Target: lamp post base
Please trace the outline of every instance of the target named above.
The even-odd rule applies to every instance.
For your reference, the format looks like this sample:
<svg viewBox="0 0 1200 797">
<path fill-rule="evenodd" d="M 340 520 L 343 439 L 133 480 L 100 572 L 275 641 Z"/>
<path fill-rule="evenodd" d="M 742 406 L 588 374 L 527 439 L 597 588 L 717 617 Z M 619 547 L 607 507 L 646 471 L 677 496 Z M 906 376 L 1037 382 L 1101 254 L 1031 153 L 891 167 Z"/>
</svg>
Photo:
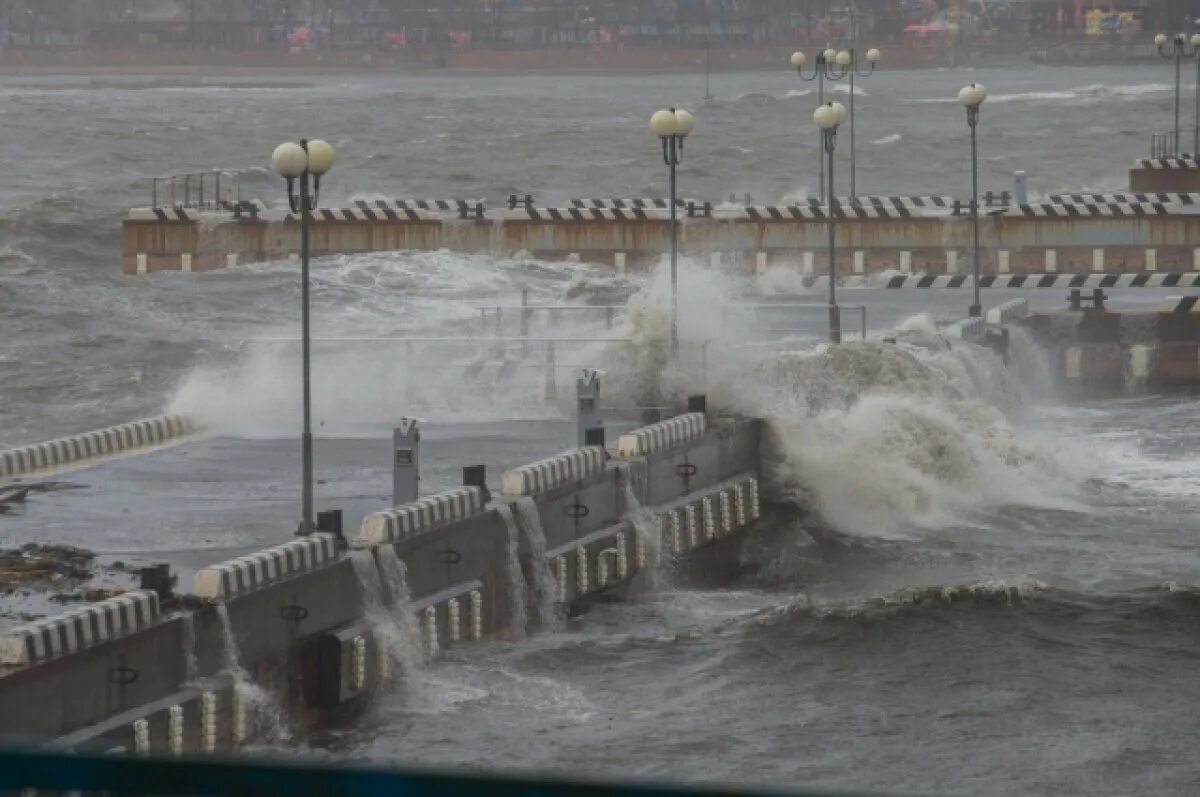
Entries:
<svg viewBox="0 0 1200 797">
<path fill-rule="evenodd" d="M 840 306 L 832 303 L 829 308 L 830 342 L 837 344 L 841 344 L 841 329 Z"/>
<path fill-rule="evenodd" d="M 973 318 L 982 317 L 982 309 L 980 304 L 974 304 L 969 307 L 969 317 Z"/>
</svg>

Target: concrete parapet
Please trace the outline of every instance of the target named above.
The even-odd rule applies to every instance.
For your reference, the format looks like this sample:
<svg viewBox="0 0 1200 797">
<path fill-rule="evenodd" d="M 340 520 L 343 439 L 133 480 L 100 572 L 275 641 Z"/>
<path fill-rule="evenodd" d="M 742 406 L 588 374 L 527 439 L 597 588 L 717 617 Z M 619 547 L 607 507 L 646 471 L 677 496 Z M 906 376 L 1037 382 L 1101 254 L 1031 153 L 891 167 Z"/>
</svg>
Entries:
<svg viewBox="0 0 1200 797">
<path fill-rule="evenodd" d="M 952 323 L 945 327 L 945 334 L 949 337 L 972 341 L 977 341 L 982 338 L 985 326 L 983 317 L 968 318 Z"/>
<path fill-rule="evenodd" d="M 0 665 L 29 665 L 76 653 L 88 647 L 153 626 L 159 620 L 159 603 L 157 593 L 145 590 L 137 590 L 29 624 L 16 627 L 0 635 Z"/>
<path fill-rule="evenodd" d="M 995 326 L 1004 326 L 1027 316 L 1029 312 L 1029 301 L 1024 298 L 1014 298 L 987 310 L 985 316 L 987 324 Z"/>
<path fill-rule="evenodd" d="M 484 500 L 482 490 L 476 487 L 462 487 L 427 497 L 384 511 L 370 514 L 363 521 L 361 535 L 363 542 L 368 545 L 380 545 L 429 531 L 441 525 L 464 520 L 484 510 Z"/>
<path fill-rule="evenodd" d="M 706 428 L 706 416 L 702 413 L 688 413 L 621 435 L 618 442 L 618 457 L 638 457 L 686 444 L 703 436 Z"/>
<path fill-rule="evenodd" d="M 196 575 L 194 592 L 199 597 L 216 601 L 224 601 L 249 592 L 262 589 L 291 577 L 323 566 L 338 556 L 338 540 L 331 534 L 312 534 L 304 538 L 202 569 Z"/>
<path fill-rule="evenodd" d="M 584 481 L 604 469 L 606 458 L 605 450 L 597 445 L 574 450 L 505 472 L 502 477 L 502 493 L 507 496 L 522 496 L 548 492 L 567 484 Z"/>
<path fill-rule="evenodd" d="M 188 417 L 179 415 L 166 415 L 141 420 L 41 443 L 0 451 L 0 478 L 12 478 L 79 465 L 88 461 L 142 450 L 177 442 L 198 431 L 196 423 Z"/>
</svg>

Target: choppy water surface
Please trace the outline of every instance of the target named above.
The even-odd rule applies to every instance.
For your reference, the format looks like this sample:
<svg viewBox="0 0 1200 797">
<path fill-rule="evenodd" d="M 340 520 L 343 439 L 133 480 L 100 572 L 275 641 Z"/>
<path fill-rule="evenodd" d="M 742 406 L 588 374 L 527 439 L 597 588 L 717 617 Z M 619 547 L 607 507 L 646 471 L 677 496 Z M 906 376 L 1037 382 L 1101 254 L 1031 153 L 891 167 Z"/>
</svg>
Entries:
<svg viewBox="0 0 1200 797">
<path fill-rule="evenodd" d="M 963 315 L 966 292 L 846 291 L 844 301 L 866 304 L 874 341 L 829 351 L 815 344 L 823 318 L 801 309 L 770 317 L 734 308 L 721 328 L 712 308 L 744 296 L 819 302 L 782 274 L 761 286 L 684 261 L 682 331 L 690 351 L 711 338 L 707 389 L 717 404 L 769 419 L 771 520 L 749 546 L 746 575 L 729 590 L 662 589 L 633 603 L 604 606 L 551 635 L 457 649 L 355 726 L 285 747 L 304 756 L 602 775 L 973 794 L 1191 794 L 1200 775 L 1191 711 L 1198 695 L 1197 408 L 1194 401 L 1151 397 L 1063 406 L 1047 387 L 1037 353 L 1019 340 L 1012 369 L 985 352 L 944 345 L 933 324 Z M 288 344 L 254 339 L 294 336 L 299 287 L 293 265 L 267 264 L 202 275 L 120 276 L 119 220 L 128 207 L 147 202 L 146 176 L 190 169 L 261 166 L 278 140 L 306 135 L 328 137 L 340 152 L 326 198 L 535 195 L 540 201 L 660 193 L 662 165 L 644 120 L 661 104 L 695 102 L 703 86 L 691 77 L 337 78 L 255 88 L 143 88 L 133 78 L 10 80 L 0 86 L 5 178 L 0 201 L 0 444 L 26 442 L 170 408 L 198 413 L 249 452 L 233 471 L 198 458 L 207 492 L 158 505 L 151 548 L 188 548 L 190 559 L 268 540 L 296 485 L 272 472 L 253 484 L 268 498 L 242 539 L 205 521 L 204 497 L 270 461 L 260 440 L 290 436 L 298 424 L 296 351 Z M 1143 153 L 1150 120 L 1168 121 L 1171 94 L 1165 70 L 1137 69 L 884 72 L 860 84 L 859 192 L 961 194 L 966 185 L 964 118 L 949 98 L 969 79 L 990 86 L 980 131 L 984 187 L 1007 189 L 1012 169 L 1026 169 L 1035 192 L 1123 189 L 1128 164 Z M 609 330 L 601 314 L 562 321 L 555 333 L 622 340 L 564 348 L 563 365 L 605 368 L 606 401 L 629 407 L 688 390 L 695 374 L 664 365 L 664 275 L 614 276 L 598 267 L 440 252 L 331 258 L 315 264 L 314 331 L 322 337 L 456 336 L 479 328 L 477 305 L 513 303 L 525 287 L 536 301 L 628 305 Z M 570 396 L 547 403 L 540 369 L 474 370 L 480 351 L 376 341 L 317 345 L 317 412 L 322 436 L 375 436 L 406 412 L 430 419 L 455 446 L 480 420 L 564 418 Z M 686 149 L 680 192 L 705 199 L 749 192 L 762 202 L 809 193 L 816 183 L 811 87 L 783 72 L 719 76 Z M 102 549 L 136 549 L 141 520 L 88 529 L 86 512 L 51 514 L 0 521 L 4 543 L 63 535 Z M 346 500 L 379 476 L 325 454 Z M 261 169 L 244 179 L 243 193 L 278 202 L 281 188 Z M 537 457 L 563 442 L 547 431 L 543 452 L 533 433 L 498 457 Z M 779 335 L 796 338 L 783 353 L 749 344 Z M 1121 301 L 1155 302 L 1153 293 L 1128 293 Z M 882 331 L 896 331 L 897 345 L 876 342 Z"/>
</svg>

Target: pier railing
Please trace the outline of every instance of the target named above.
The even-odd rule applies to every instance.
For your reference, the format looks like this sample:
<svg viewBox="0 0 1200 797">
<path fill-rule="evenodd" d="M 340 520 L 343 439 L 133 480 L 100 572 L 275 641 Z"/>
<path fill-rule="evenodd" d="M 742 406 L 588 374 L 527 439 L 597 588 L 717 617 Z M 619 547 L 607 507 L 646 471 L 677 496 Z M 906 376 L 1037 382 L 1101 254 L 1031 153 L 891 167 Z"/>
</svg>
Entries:
<svg viewBox="0 0 1200 797">
<path fill-rule="evenodd" d="M 1157 132 L 1151 134 L 1150 148 L 1150 158 L 1157 159 L 1179 156 L 1178 141 L 1174 131 L 1167 131 L 1165 132 Z"/>
<path fill-rule="evenodd" d="M 189 208 L 199 210 L 233 210 L 241 206 L 240 172 L 224 170 L 187 173 L 151 178 L 151 207 L 155 209 L 164 208 Z"/>
</svg>

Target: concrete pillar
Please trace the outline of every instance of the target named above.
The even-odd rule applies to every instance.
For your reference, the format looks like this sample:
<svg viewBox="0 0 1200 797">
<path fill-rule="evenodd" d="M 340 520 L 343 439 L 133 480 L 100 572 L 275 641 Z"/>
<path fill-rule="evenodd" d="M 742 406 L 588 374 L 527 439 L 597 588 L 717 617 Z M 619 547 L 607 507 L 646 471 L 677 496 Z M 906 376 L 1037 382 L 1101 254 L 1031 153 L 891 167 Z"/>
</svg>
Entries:
<svg viewBox="0 0 1200 797">
<path fill-rule="evenodd" d="M 710 256 L 710 268 L 717 269 L 721 268 L 722 256 L 720 252 L 713 252 Z"/>
<path fill-rule="evenodd" d="M 853 274 L 861 275 L 865 273 L 865 253 L 861 250 L 856 250 L 853 255 Z"/>
<path fill-rule="evenodd" d="M 622 252 L 615 253 L 614 261 L 616 270 L 619 275 L 625 275 L 627 267 L 627 258 L 626 253 Z"/>
<path fill-rule="evenodd" d="M 1144 345 L 1135 345 L 1130 348 L 1130 369 L 1132 378 L 1143 379 L 1148 378 L 1149 374 L 1151 347 Z"/>
<path fill-rule="evenodd" d="M 911 273 L 911 251 L 900 251 L 900 257 L 899 268 L 902 273 Z"/>
<path fill-rule="evenodd" d="M 945 253 L 945 268 L 946 274 L 957 274 L 957 260 L 958 254 L 957 250 L 947 250 Z M 911 252 L 901 252 L 901 271 L 907 274 L 911 272 Z"/>
<path fill-rule="evenodd" d="M 420 437 L 417 420 L 404 418 L 393 431 L 393 507 L 414 501 L 418 498 Z"/>
<path fill-rule="evenodd" d="M 1101 248 L 1094 248 L 1092 254 L 1092 270 L 1096 273 L 1102 273 L 1104 270 L 1104 250 Z"/>
<path fill-rule="evenodd" d="M 1150 248 L 1145 250 L 1145 261 L 1144 270 L 1147 271 L 1152 272 L 1157 270 L 1157 249 Z"/>
<path fill-rule="evenodd" d="M 192 271 L 192 253 L 183 253 L 181 256 L 181 271 L 186 273 Z"/>
<path fill-rule="evenodd" d="M 813 261 L 814 263 L 814 256 L 812 251 L 806 251 L 803 253 L 802 264 L 802 273 L 806 275 L 812 275 L 814 271 Z"/>
<path fill-rule="evenodd" d="M 144 253 L 140 253 L 136 255 L 136 273 L 140 275 L 146 274 L 148 270 L 148 256 Z M 1196 251 L 1200 256 L 1200 248 Z"/>
<path fill-rule="evenodd" d="M 226 257 L 226 268 L 230 269 L 234 268 L 238 265 L 239 257 L 239 253 L 228 253 Z"/>
<path fill-rule="evenodd" d="M 1200 271 L 1200 248 L 1194 248 L 1193 253 L 1193 270 Z"/>
<path fill-rule="evenodd" d="M 1064 367 L 1065 376 L 1069 379 L 1080 379 L 1082 370 L 1082 350 L 1078 347 L 1068 347 L 1064 353 L 1065 360 Z"/>
<path fill-rule="evenodd" d="M 1044 268 L 1046 273 L 1057 273 L 1057 251 L 1054 249 L 1046 249 L 1044 256 Z"/>
<path fill-rule="evenodd" d="M 755 270 L 756 276 L 761 277 L 764 275 L 767 269 L 768 257 L 766 252 L 758 252 L 756 255 L 756 263 Z"/>
<path fill-rule="evenodd" d="M 295 261 L 299 260 L 299 254 L 296 252 L 289 252 L 288 256 L 288 260 Z"/>
<path fill-rule="evenodd" d="M 1000 274 L 1007 274 L 1011 272 L 1010 263 L 1010 254 L 1009 250 L 1002 249 L 997 251 L 997 272 Z"/>
</svg>

